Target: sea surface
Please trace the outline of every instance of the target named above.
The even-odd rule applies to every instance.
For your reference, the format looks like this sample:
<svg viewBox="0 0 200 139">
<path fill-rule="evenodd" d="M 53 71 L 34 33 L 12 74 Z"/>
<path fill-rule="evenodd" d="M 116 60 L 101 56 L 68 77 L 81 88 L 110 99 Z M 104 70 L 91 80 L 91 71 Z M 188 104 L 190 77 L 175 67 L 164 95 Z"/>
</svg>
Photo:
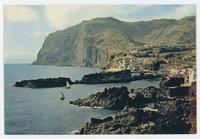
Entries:
<svg viewBox="0 0 200 139">
<path fill-rule="evenodd" d="M 101 118 L 112 115 L 118 113 L 115 111 L 99 108 L 96 109 L 87 107 L 79 107 L 69 104 L 69 101 L 78 99 L 86 97 L 99 91 L 103 91 L 105 87 L 122 86 L 120 85 L 126 86 L 129 88 L 137 88 L 146 87 L 152 85 L 158 87 L 159 80 L 144 80 L 136 81 L 129 83 L 106 84 L 92 85 L 73 85 L 70 90 L 63 87 L 41 89 L 19 88 L 13 87 L 13 84 L 17 81 L 32 79 L 42 78 L 57 77 L 69 77 L 73 80 L 80 80 L 83 75 L 90 73 L 96 73 L 102 70 L 96 68 L 80 67 L 67 67 L 51 66 L 47 66 L 24 64 L 5 64 L 4 67 L 4 94 L 5 134 L 70 134 L 84 125 L 85 123 L 90 121 L 91 117 Z M 66 99 L 63 101 L 60 100 L 60 92 L 63 91 Z"/>
</svg>

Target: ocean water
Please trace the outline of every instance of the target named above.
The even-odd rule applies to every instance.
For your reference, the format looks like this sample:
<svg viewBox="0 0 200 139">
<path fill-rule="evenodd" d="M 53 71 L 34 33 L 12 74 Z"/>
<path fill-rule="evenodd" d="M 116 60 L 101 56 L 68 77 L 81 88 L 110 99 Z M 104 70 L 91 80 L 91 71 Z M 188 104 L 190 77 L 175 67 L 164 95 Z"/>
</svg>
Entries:
<svg viewBox="0 0 200 139">
<path fill-rule="evenodd" d="M 86 107 L 79 107 L 69 104 L 69 101 L 78 99 L 86 97 L 99 91 L 103 91 L 105 87 L 122 86 L 120 85 L 126 86 L 129 88 L 137 88 L 146 87 L 152 85 L 158 87 L 159 80 L 146 80 L 136 81 L 129 83 L 106 84 L 92 85 L 73 85 L 70 90 L 63 87 L 53 88 L 40 89 L 20 88 L 13 87 L 13 84 L 17 81 L 31 79 L 43 78 L 56 77 L 69 77 L 73 80 L 79 80 L 85 74 L 98 72 L 101 70 L 96 68 L 78 67 L 66 67 L 50 66 L 46 66 L 23 64 L 4 64 L 4 104 L 5 126 L 5 134 L 70 134 L 81 127 L 93 117 L 102 118 L 107 116 L 116 114 L 118 111 L 114 111 L 105 109 L 97 109 Z M 60 100 L 60 92 L 63 91 L 66 99 L 63 101 Z"/>
</svg>

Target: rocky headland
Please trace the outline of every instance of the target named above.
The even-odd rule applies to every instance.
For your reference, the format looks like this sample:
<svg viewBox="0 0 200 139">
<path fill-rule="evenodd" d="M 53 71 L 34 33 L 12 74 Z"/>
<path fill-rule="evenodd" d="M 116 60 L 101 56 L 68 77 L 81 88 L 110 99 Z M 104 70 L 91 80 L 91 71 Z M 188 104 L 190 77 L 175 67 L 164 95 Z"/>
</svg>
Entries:
<svg viewBox="0 0 200 139">
<path fill-rule="evenodd" d="M 111 109 L 116 109 L 120 112 L 114 116 L 109 116 L 102 119 L 95 118 L 91 118 L 91 121 L 82 126 L 76 134 L 179 134 L 196 133 L 196 121 L 195 117 L 196 107 L 196 93 L 195 86 L 196 88 L 195 81 L 189 88 L 188 93 L 181 95 L 175 95 L 172 97 L 168 95 L 168 92 L 163 91 L 159 88 L 156 88 L 152 86 L 146 88 L 132 89 L 129 90 L 125 87 L 116 87 L 105 89 L 104 91 L 93 94 L 87 98 L 79 99 L 69 103 L 80 106 L 101 107 Z"/>
<path fill-rule="evenodd" d="M 127 90 L 129 88 L 121 86 L 123 87 L 121 87 L 105 88 L 104 91 L 96 93 L 91 95 L 87 98 L 83 98 L 83 99 L 80 98 L 74 101 L 70 101 L 70 104 L 72 104 L 80 106 L 99 107 L 107 108 L 112 109 L 122 109 L 125 107 L 143 107 L 147 104 L 152 103 L 163 100 L 168 100 L 167 96 L 161 93 L 159 89 L 152 86 L 142 89 L 143 88 Z"/>
</svg>

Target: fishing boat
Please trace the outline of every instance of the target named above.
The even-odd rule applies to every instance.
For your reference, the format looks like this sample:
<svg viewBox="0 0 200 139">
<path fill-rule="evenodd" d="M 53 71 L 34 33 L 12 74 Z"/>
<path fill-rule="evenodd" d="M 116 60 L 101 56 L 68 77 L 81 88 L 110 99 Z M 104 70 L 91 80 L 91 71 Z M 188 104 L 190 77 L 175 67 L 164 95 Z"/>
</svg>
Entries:
<svg viewBox="0 0 200 139">
<path fill-rule="evenodd" d="M 65 98 L 64 94 L 62 93 L 64 92 L 61 92 L 61 96 L 60 100 L 64 100 Z"/>
<path fill-rule="evenodd" d="M 65 87 L 66 89 L 70 89 L 71 88 L 70 84 L 66 81 L 66 86 Z"/>
</svg>

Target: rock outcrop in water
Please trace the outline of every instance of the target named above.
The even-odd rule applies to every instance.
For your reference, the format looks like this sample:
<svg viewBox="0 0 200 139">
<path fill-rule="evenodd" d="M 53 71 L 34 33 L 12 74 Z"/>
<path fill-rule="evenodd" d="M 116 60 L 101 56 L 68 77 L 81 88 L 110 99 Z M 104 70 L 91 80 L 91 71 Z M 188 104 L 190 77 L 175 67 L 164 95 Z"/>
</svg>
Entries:
<svg viewBox="0 0 200 139">
<path fill-rule="evenodd" d="M 102 119 L 95 118 L 91 118 L 91 121 L 77 131 L 76 134 L 179 134 L 196 133 L 196 117 L 195 113 L 196 105 L 194 100 L 196 100 L 195 93 L 196 95 L 195 84 L 194 82 L 189 89 L 189 92 L 184 95 L 177 95 L 173 97 L 169 97 L 168 94 L 162 91 L 158 88 L 152 86 L 142 89 L 131 89 L 130 91 L 125 87 L 115 88 L 117 87 L 106 89 L 102 92 L 94 94 L 87 98 L 83 99 L 79 99 L 70 103 L 80 106 L 89 106 L 93 107 L 96 106 L 100 106 L 105 108 L 109 108 L 121 110 L 117 115 L 113 116 L 109 116 Z"/>
<path fill-rule="evenodd" d="M 84 84 L 95 84 L 110 83 L 114 83 L 127 82 L 131 82 L 132 80 L 131 71 L 129 70 L 122 70 L 124 71 L 110 72 L 104 72 L 96 73 L 85 75 L 82 77 L 81 81 L 77 81 L 77 83 Z"/>
<path fill-rule="evenodd" d="M 150 79 L 160 78 L 162 76 L 157 74 L 151 73 L 146 73 L 140 72 L 136 73 L 137 75 L 138 76 L 133 75 L 131 71 L 129 70 L 121 70 L 123 71 L 108 72 L 92 73 L 93 74 L 84 75 L 80 81 L 76 81 L 75 83 L 80 84 L 96 84 L 113 83 L 121 83 L 135 81 L 135 80 Z"/>
<path fill-rule="evenodd" d="M 49 78 L 43 79 L 29 80 L 25 80 L 17 82 L 13 85 L 16 87 L 20 87 L 35 88 L 45 88 L 58 87 L 62 87 L 66 86 L 66 82 L 69 82 L 67 83 L 72 84 L 72 80 L 71 82 L 70 78 L 60 77 L 58 78 Z"/>
<path fill-rule="evenodd" d="M 144 107 L 146 104 L 151 103 L 155 103 L 162 100 L 167 100 L 167 97 L 163 94 L 161 93 L 159 89 L 152 86 L 142 89 L 131 89 L 131 91 L 129 91 L 127 87 L 122 87 L 104 88 L 106 89 L 102 92 L 99 92 L 95 94 L 90 95 L 88 98 L 84 98 L 82 99 L 80 98 L 74 101 L 70 101 L 70 104 L 81 106 L 100 107 L 112 109 L 122 109 L 126 106 L 131 107 Z"/>
<path fill-rule="evenodd" d="M 78 99 L 74 101 L 70 101 L 70 104 L 72 104 L 80 106 L 100 107 L 108 108 L 113 109 L 121 109 L 128 105 L 130 105 L 129 104 L 131 100 L 129 96 L 129 92 L 127 88 L 128 87 L 124 87 L 116 88 L 118 87 L 114 87 L 112 88 L 106 89 L 102 92 L 99 92 L 95 94 L 90 95 L 88 98 L 82 99 Z"/>
</svg>

